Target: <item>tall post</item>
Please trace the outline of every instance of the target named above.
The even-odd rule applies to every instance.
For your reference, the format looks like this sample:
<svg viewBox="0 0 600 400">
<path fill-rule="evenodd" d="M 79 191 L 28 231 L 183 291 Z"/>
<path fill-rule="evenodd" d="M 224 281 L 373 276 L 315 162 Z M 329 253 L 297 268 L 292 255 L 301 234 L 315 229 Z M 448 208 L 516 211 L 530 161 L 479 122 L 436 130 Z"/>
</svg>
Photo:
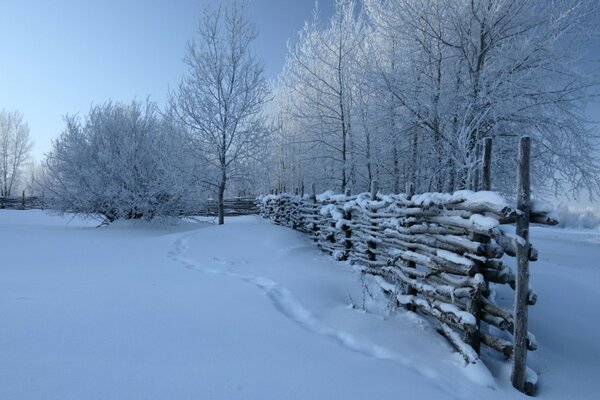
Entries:
<svg viewBox="0 0 600 400">
<path fill-rule="evenodd" d="M 529 259 L 530 247 L 529 243 L 530 193 L 530 151 L 531 145 L 529 136 L 525 136 L 520 139 L 518 163 L 518 176 L 517 183 L 518 187 L 517 208 L 520 212 L 516 221 L 517 247 L 517 267 L 515 307 L 513 367 L 512 376 L 512 385 L 521 392 L 525 392 L 526 365 L 527 359 L 528 313 L 529 267 Z"/>
<path fill-rule="evenodd" d="M 318 240 L 317 235 L 318 237 L 319 227 L 317 223 L 319 212 L 315 210 L 317 209 L 316 205 L 317 201 L 316 196 L 316 186 L 314 182 L 311 185 L 311 191 L 310 202 L 312 203 L 312 207 L 310 208 L 312 215 L 311 214 L 312 225 L 311 234 L 313 240 Z"/>
<path fill-rule="evenodd" d="M 368 241 L 367 244 L 368 249 L 367 252 L 367 257 L 369 261 L 375 261 L 376 259 L 376 252 L 375 254 L 376 247 L 376 243 L 373 241 Z M 378 191 L 378 183 L 375 179 L 371 183 L 370 199 L 372 201 L 376 200 L 376 196 Z M 374 210 L 370 210 L 375 213 L 376 211 Z M 370 225 L 375 226 L 375 223 Z"/>
<path fill-rule="evenodd" d="M 406 194 L 408 201 L 414 196 L 415 192 L 415 186 L 413 182 L 407 182 L 406 187 Z M 406 295 L 414 295 L 418 294 L 414 287 L 407 285 L 406 290 Z M 416 263 L 412 261 L 407 261 L 405 265 L 409 268 L 416 268 Z M 415 312 L 417 307 L 412 303 L 407 305 L 407 310 Z"/>
<path fill-rule="evenodd" d="M 492 138 L 487 137 L 484 139 L 483 156 L 482 181 L 482 190 L 487 191 L 491 190 L 491 169 L 492 147 Z"/>
</svg>

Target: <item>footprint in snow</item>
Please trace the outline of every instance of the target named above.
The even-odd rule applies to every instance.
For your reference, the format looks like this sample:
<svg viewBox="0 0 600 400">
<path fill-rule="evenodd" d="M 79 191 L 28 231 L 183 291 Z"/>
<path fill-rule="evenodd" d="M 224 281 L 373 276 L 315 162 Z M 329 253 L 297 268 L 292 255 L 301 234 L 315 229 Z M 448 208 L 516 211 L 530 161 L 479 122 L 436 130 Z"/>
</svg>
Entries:
<svg viewBox="0 0 600 400">
<path fill-rule="evenodd" d="M 168 253 L 169 258 L 184 265 L 186 268 L 208 274 L 228 276 L 251 284 L 258 288 L 268 297 L 275 308 L 285 316 L 306 330 L 329 338 L 346 349 L 381 360 L 390 361 L 415 370 L 419 373 L 429 378 L 436 378 L 439 374 L 434 370 L 424 366 L 420 366 L 412 360 L 401 356 L 383 347 L 344 331 L 338 330 L 323 324 L 310 313 L 293 295 L 290 291 L 269 278 L 259 276 L 245 275 L 226 270 L 219 270 L 202 266 L 198 263 L 183 256 L 188 251 L 188 239 L 191 234 L 179 238 L 175 243 L 175 248 Z M 235 265 L 216 258 L 212 259 L 221 265 Z"/>
</svg>

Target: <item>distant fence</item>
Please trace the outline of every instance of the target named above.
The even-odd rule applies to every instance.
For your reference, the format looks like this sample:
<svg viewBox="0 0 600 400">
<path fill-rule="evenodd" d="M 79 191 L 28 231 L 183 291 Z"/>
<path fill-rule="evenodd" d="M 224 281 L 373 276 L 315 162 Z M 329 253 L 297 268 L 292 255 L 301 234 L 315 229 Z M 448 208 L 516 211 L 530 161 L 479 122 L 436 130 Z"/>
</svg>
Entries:
<svg viewBox="0 0 600 400">
<path fill-rule="evenodd" d="M 224 200 L 224 208 L 225 216 L 237 216 L 258 214 L 259 211 L 256 198 L 231 198 Z M 215 200 L 209 200 L 201 206 L 198 212 L 201 215 L 215 216 L 218 215 L 218 202 Z"/>
<path fill-rule="evenodd" d="M 230 198 L 224 200 L 225 216 L 237 216 L 259 214 L 256 198 L 238 198 Z M 0 197 L 0 209 L 30 210 L 31 209 L 44 209 L 45 205 L 44 198 L 36 196 L 22 196 L 20 197 L 12 197 L 8 198 Z M 198 201 L 198 209 L 184 214 L 197 215 L 204 215 L 211 216 L 218 215 L 218 202 L 215 200 L 206 200 L 203 202 Z"/>
<path fill-rule="evenodd" d="M 0 209 L 15 209 L 20 210 L 39 209 L 43 209 L 43 198 L 36 196 L 23 196 L 19 197 L 9 197 L 11 198 L 4 197 L 0 197 Z"/>
<path fill-rule="evenodd" d="M 534 336 L 527 331 L 527 307 L 536 303 L 537 296 L 528 286 L 528 262 L 537 260 L 537 251 L 528 243 L 528 226 L 530 222 L 553 225 L 558 222 L 549 216 L 549 210 L 540 203 L 529 203 L 528 161 L 528 137 L 521 147 L 518 207 L 511 206 L 499 193 L 487 191 L 477 192 L 461 191 L 450 194 L 445 193 L 405 194 L 389 195 L 378 193 L 376 185 L 367 193 L 351 196 L 328 193 L 311 195 L 300 196 L 287 194 L 262 196 L 259 204 L 261 215 L 276 223 L 307 233 L 320 248 L 340 260 L 347 260 L 361 266 L 397 304 L 437 320 L 438 331 L 447 337 L 468 362 L 476 362 L 482 344 L 513 359 L 513 386 L 531 395 L 535 389 L 536 375 L 526 368 L 526 353 L 537 348 Z M 508 285 L 516 290 L 514 311 L 496 305 L 491 284 Z M 517 276 L 501 260 L 504 254 L 517 258 Z M 517 234 L 511 234 L 502 224 L 517 222 Z M 489 171 L 483 176 L 489 183 Z"/>
</svg>

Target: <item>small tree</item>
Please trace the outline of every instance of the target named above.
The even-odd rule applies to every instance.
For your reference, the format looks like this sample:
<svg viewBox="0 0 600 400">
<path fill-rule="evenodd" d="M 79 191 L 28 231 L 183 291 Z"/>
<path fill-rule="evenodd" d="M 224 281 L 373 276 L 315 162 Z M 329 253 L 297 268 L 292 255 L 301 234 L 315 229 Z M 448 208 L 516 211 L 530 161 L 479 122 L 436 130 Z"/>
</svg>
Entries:
<svg viewBox="0 0 600 400">
<path fill-rule="evenodd" d="M 9 112 L 0 109 L 0 197 L 9 197 L 18 182 L 32 147 L 32 142 L 29 136 L 29 128 L 27 124 L 23 119 L 23 115 L 19 111 Z"/>
<path fill-rule="evenodd" d="M 199 34 L 200 40 L 189 44 L 185 60 L 189 70 L 171 100 L 172 108 L 190 134 L 190 142 L 195 151 L 207 163 L 207 169 L 215 168 L 218 176 L 212 184 L 217 189 L 218 201 L 219 224 L 224 224 L 224 196 L 229 179 L 249 160 L 254 159 L 263 146 L 268 132 L 262 110 L 268 98 L 268 88 L 263 76 L 263 66 L 251 53 L 250 46 L 257 35 L 255 27 L 246 17 L 244 4 L 234 1 L 228 6 L 220 6 L 214 10 L 206 8 L 200 23 Z"/>
<path fill-rule="evenodd" d="M 46 161 L 45 188 L 51 207 L 59 211 L 102 215 L 109 221 L 120 219 L 150 219 L 161 216 L 175 216 L 187 211 L 189 199 L 196 196 L 192 192 L 197 184 L 190 180 L 191 174 L 185 173 L 186 158 L 181 152 L 183 145 L 183 134 L 169 120 L 160 117 L 156 105 L 149 102 L 142 104 L 136 102 L 126 105 L 110 103 L 93 107 L 83 122 L 76 116 L 66 117 L 66 129 L 58 139 L 53 142 L 53 148 Z"/>
</svg>

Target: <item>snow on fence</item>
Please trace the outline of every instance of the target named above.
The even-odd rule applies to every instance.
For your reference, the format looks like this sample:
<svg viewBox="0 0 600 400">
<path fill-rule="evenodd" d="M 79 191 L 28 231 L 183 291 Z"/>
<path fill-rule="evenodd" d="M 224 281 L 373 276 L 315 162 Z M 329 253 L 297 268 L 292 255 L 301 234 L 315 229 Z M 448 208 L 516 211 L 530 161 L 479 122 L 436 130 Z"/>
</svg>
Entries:
<svg viewBox="0 0 600 400">
<path fill-rule="evenodd" d="M 520 212 L 496 192 L 484 191 L 479 192 L 459 191 L 452 194 L 440 193 L 428 193 L 415 195 L 378 193 L 375 187 L 372 192 L 350 196 L 328 193 L 301 196 L 286 194 L 261 196 L 259 204 L 260 214 L 274 222 L 309 234 L 319 247 L 339 260 L 346 260 L 363 267 L 363 272 L 372 275 L 383 291 L 394 298 L 398 304 L 432 318 L 438 322 L 438 331 L 447 337 L 468 362 L 477 362 L 481 343 L 509 357 L 513 356 L 514 345 L 510 338 L 514 332 L 515 322 L 514 312 L 500 307 L 494 302 L 490 284 L 506 284 L 516 289 L 516 278 L 510 268 L 504 265 L 501 259 L 504 255 L 515 256 L 523 241 L 502 225 L 514 222 Z M 549 216 L 549 210 L 540 203 L 532 203 L 530 210 L 530 221 L 550 225 L 558 223 Z M 523 391 L 532 393 L 535 385 L 534 375 L 525 377 Z M 533 334 L 527 333 L 526 350 L 535 350 L 537 346 Z M 537 296 L 531 289 L 527 292 L 527 305 L 535 304 Z M 537 251 L 527 245 L 529 261 L 537 260 Z"/>
</svg>

